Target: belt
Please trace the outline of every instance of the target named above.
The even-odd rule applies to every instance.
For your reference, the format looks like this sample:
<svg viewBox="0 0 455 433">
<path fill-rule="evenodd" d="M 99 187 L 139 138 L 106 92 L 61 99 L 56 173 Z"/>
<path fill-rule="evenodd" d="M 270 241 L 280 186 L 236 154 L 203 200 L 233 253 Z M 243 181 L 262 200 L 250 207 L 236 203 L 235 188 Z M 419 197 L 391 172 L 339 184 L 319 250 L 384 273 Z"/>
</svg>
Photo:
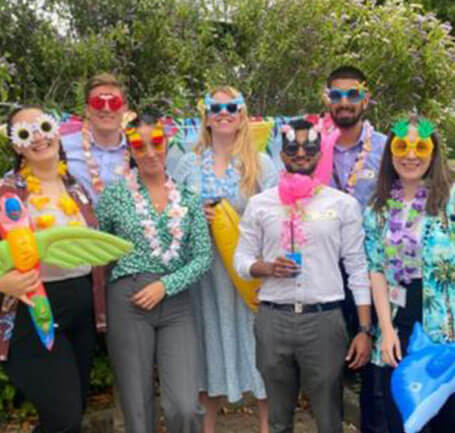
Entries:
<svg viewBox="0 0 455 433">
<path fill-rule="evenodd" d="M 340 301 L 336 301 L 324 303 L 309 304 L 305 304 L 298 302 L 291 304 L 280 304 L 272 302 L 266 301 L 262 301 L 261 304 L 273 309 L 297 313 L 308 313 L 326 311 L 341 308 L 342 302 Z"/>
</svg>

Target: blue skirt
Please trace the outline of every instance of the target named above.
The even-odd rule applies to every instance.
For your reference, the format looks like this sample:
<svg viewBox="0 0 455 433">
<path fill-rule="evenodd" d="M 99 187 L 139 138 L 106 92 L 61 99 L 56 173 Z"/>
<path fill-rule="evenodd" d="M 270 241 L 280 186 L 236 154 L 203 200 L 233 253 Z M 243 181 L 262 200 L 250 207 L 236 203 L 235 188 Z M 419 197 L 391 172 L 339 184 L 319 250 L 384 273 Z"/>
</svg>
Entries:
<svg viewBox="0 0 455 433">
<path fill-rule="evenodd" d="M 193 305 L 201 360 L 201 391 L 208 392 L 209 397 L 226 396 L 229 402 L 235 402 L 241 399 L 244 392 L 252 392 L 256 398 L 262 399 L 266 397 L 264 385 L 261 375 L 256 368 L 255 341 L 253 330 L 254 314 L 248 308 L 231 282 L 217 251 L 214 250 L 214 261 L 212 267 L 199 283 L 195 284 L 190 291 Z"/>
</svg>

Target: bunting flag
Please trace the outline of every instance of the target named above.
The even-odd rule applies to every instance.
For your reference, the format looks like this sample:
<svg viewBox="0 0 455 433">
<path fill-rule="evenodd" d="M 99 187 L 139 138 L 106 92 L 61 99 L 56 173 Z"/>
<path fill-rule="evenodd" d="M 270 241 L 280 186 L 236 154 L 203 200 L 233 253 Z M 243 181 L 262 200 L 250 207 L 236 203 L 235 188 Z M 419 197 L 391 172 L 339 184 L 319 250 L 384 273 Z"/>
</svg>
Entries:
<svg viewBox="0 0 455 433">
<path fill-rule="evenodd" d="M 200 124 L 200 118 L 175 118 L 167 117 L 163 119 L 165 127 L 165 132 L 169 139 L 169 150 L 167 164 L 170 171 L 174 168 L 182 154 L 192 150 L 197 142 Z M 252 138 L 256 144 L 258 151 L 265 152 L 271 157 L 278 167 L 282 167 L 282 163 L 280 158 L 281 144 L 281 129 L 282 125 L 301 116 L 290 117 L 280 116 L 274 117 L 250 117 L 250 127 Z M 51 114 L 59 121 L 60 127 L 60 134 L 63 136 L 79 132 L 82 127 L 82 118 L 78 116 L 68 113 L 60 113 L 55 111 Z"/>
</svg>

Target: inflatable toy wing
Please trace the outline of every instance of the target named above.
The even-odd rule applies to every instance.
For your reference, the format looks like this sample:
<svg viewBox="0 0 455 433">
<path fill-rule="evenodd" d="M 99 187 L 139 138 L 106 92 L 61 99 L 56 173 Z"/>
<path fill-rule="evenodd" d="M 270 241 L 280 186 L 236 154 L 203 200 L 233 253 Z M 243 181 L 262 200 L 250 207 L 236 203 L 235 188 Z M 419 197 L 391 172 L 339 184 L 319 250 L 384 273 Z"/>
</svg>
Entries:
<svg viewBox="0 0 455 433">
<path fill-rule="evenodd" d="M 58 227 L 40 231 L 35 233 L 39 254 L 43 262 L 65 268 L 72 268 L 86 264 L 97 266 L 105 265 L 110 262 L 118 259 L 122 256 L 130 252 L 133 248 L 132 243 L 110 234 L 101 232 L 93 229 L 82 227 Z"/>
<path fill-rule="evenodd" d="M 455 390 L 455 344 L 434 344 L 425 334 L 420 323 L 416 323 L 413 330 L 408 349 L 408 354 L 402 361 L 392 374 L 391 385 L 392 394 L 396 404 L 403 418 L 404 429 L 406 433 L 417 433 L 437 414 L 450 396 Z"/>
<path fill-rule="evenodd" d="M 14 268 L 14 264 L 10 252 L 9 247 L 7 242 L 1 240 L 0 245 L 0 276 L 7 272 L 7 271 L 12 269 Z"/>
<path fill-rule="evenodd" d="M 215 215 L 214 219 L 211 224 L 211 228 L 215 245 L 220 255 L 224 265 L 232 282 L 247 305 L 253 311 L 257 311 L 257 306 L 255 305 L 256 293 L 262 281 L 256 279 L 247 281 L 239 277 L 234 268 L 233 263 L 234 256 L 238 241 L 239 235 L 239 217 L 237 213 L 227 200 L 223 199 L 214 207 Z"/>
<path fill-rule="evenodd" d="M 120 257 L 132 249 L 132 244 L 116 237 L 87 228 L 75 227 L 61 227 L 35 232 L 27 210 L 17 195 L 10 193 L 5 193 L 0 199 L 0 232 L 3 239 L 0 243 L 0 276 L 14 268 L 21 272 L 25 272 L 40 268 L 41 260 L 63 267 L 70 268 L 85 264 L 98 265 L 103 265 Z M 52 349 L 54 342 L 54 323 L 51 308 L 44 286 L 41 282 L 38 288 L 32 292 L 27 293 L 27 297 L 33 302 L 34 306 L 28 307 L 35 329 L 42 343 L 48 350 Z"/>
</svg>

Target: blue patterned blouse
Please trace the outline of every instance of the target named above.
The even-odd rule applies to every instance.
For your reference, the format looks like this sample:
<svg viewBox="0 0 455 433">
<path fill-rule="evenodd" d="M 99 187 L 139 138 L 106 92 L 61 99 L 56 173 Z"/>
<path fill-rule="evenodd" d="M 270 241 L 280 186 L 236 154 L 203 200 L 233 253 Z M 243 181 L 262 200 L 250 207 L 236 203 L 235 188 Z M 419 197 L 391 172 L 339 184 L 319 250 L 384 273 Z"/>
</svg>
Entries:
<svg viewBox="0 0 455 433">
<path fill-rule="evenodd" d="M 434 343 L 455 342 L 455 188 L 452 188 L 445 215 L 431 216 L 423 216 L 420 244 L 422 259 L 423 299 L 423 326 L 426 333 Z M 369 205 L 364 212 L 365 244 L 368 263 L 370 272 L 384 273 L 388 284 L 389 291 L 400 284 L 394 278 L 393 271 L 385 254 L 385 239 L 389 224 L 387 220 L 387 212 L 376 214 Z M 380 348 L 382 338 L 378 329 L 372 356 L 372 362 L 378 365 L 384 365 L 381 359 Z M 395 304 L 391 304 L 392 318 L 396 315 L 398 308 Z"/>
</svg>

